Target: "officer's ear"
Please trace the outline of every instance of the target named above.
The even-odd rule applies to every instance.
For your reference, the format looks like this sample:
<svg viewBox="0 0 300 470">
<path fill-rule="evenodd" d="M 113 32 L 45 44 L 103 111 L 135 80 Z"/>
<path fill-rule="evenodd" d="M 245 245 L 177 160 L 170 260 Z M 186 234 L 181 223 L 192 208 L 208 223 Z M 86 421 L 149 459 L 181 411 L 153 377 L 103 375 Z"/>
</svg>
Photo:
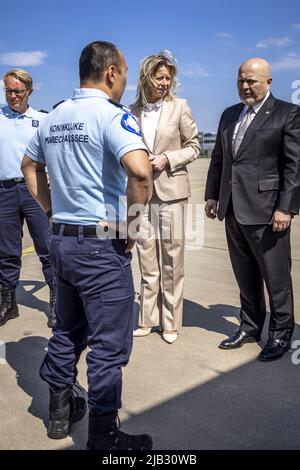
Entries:
<svg viewBox="0 0 300 470">
<path fill-rule="evenodd" d="M 114 84 L 115 80 L 117 74 L 119 74 L 117 67 L 113 64 L 112 64 L 108 67 L 106 77 L 107 75 L 107 81 L 110 86 L 112 86 Z"/>
</svg>

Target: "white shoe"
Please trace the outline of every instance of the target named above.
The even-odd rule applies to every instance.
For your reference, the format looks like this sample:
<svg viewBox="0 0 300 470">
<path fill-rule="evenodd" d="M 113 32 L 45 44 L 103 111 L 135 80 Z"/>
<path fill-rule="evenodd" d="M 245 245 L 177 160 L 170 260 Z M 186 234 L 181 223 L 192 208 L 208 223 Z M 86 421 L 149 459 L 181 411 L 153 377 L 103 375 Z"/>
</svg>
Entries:
<svg viewBox="0 0 300 470">
<path fill-rule="evenodd" d="M 162 336 L 165 341 L 170 344 L 174 343 L 176 340 L 178 335 L 177 332 L 168 333 L 164 332 L 163 332 Z"/>
<path fill-rule="evenodd" d="M 141 337 L 149 335 L 151 332 L 151 327 L 147 328 L 139 328 L 133 331 L 133 336 L 136 337 Z"/>
</svg>

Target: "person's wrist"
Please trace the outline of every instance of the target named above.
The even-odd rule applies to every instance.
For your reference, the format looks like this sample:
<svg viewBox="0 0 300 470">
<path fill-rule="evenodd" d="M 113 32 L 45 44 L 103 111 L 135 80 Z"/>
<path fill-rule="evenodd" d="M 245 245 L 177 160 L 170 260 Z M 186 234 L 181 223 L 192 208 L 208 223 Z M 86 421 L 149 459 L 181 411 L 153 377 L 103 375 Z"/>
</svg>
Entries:
<svg viewBox="0 0 300 470">
<path fill-rule="evenodd" d="M 286 215 L 290 215 L 291 217 L 292 213 L 286 210 L 282 209 L 279 207 L 277 207 L 276 210 L 285 214 Z"/>
<path fill-rule="evenodd" d="M 163 154 L 165 158 L 166 162 L 166 166 L 170 166 L 170 163 L 168 158 L 166 154 Z"/>
</svg>

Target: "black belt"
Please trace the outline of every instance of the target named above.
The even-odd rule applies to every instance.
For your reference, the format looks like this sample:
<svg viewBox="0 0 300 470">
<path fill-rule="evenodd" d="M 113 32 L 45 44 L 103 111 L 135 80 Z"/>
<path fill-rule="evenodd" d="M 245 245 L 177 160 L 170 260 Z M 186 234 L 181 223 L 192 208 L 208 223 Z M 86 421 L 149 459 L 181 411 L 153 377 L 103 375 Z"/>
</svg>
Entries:
<svg viewBox="0 0 300 470">
<path fill-rule="evenodd" d="M 68 224 L 64 225 L 63 234 L 65 236 L 78 236 L 79 232 L 79 225 L 75 225 Z M 97 227 L 93 225 L 94 226 L 83 226 L 83 236 L 88 237 L 96 237 L 97 235 Z M 52 228 L 52 230 L 53 234 L 58 235 L 62 224 L 58 223 L 53 223 Z"/>
<path fill-rule="evenodd" d="M 25 179 L 23 178 L 12 178 L 14 179 L 4 180 L 0 180 L 0 186 L 4 187 L 8 189 L 16 185 L 17 184 L 21 183 L 25 183 Z"/>
<path fill-rule="evenodd" d="M 79 235 L 79 231 L 80 225 L 63 224 L 57 223 L 53 223 L 52 226 L 52 233 L 56 235 L 58 235 L 60 231 L 61 226 L 64 225 L 63 234 L 65 236 L 77 236 Z M 83 232 L 82 233 L 84 237 L 97 237 L 97 226 L 93 225 L 89 225 L 87 226 L 82 226 L 83 230 Z M 106 233 L 108 231 L 108 227 L 102 227 L 102 228 Z M 116 231 L 115 238 L 119 238 L 119 233 L 117 232 Z"/>
</svg>

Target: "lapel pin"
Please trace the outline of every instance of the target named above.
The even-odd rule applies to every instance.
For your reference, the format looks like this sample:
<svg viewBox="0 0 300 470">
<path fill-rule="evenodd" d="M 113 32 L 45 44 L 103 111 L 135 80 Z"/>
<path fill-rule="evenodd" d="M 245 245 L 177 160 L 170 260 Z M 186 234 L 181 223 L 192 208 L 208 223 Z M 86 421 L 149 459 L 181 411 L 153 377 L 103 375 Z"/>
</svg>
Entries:
<svg viewBox="0 0 300 470">
<path fill-rule="evenodd" d="M 270 114 L 270 111 L 266 111 L 266 114 Z"/>
</svg>

